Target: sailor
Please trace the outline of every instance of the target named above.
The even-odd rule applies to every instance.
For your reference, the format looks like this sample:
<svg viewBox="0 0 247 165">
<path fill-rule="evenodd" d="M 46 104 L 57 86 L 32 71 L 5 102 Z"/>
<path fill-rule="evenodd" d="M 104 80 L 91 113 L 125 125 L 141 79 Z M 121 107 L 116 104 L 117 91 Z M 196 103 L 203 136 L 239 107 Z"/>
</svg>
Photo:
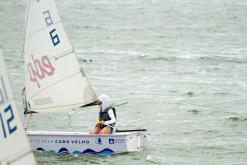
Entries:
<svg viewBox="0 0 247 165">
<path fill-rule="evenodd" d="M 99 113 L 99 117 L 97 121 L 96 120 L 96 125 L 94 129 L 91 132 L 90 130 L 90 134 L 111 134 L 116 123 L 116 112 L 114 107 L 110 105 L 109 101 L 109 97 L 107 95 L 103 94 L 104 95 L 99 96 L 98 100 L 98 104 L 100 109 Z"/>
</svg>

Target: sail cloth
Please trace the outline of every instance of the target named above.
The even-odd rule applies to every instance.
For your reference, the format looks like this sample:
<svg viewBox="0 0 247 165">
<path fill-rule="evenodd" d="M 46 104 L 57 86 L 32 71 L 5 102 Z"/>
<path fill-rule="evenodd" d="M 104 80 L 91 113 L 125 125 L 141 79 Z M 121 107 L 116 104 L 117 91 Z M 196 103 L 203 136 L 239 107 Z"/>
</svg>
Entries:
<svg viewBox="0 0 247 165">
<path fill-rule="evenodd" d="M 2 165 L 6 164 L 15 165 L 34 165 L 36 164 L 29 144 L 26 136 L 17 110 L 15 105 L 6 72 L 5 65 L 2 53 L 0 49 L 0 164 Z"/>
<path fill-rule="evenodd" d="M 26 98 L 30 106 L 32 111 L 41 112 L 47 112 L 69 110 L 95 102 L 97 99 L 95 94 L 88 80 L 75 55 L 75 53 L 65 31 L 54 0 L 30 0 L 27 6 L 26 19 L 26 28 L 24 48 L 25 74 L 25 78 Z"/>
</svg>

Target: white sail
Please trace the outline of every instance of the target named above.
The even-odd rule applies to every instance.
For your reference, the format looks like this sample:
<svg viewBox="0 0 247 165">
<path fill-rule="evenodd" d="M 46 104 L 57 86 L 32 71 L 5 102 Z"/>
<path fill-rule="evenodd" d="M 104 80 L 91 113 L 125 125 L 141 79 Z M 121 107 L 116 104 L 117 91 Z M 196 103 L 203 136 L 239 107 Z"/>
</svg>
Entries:
<svg viewBox="0 0 247 165">
<path fill-rule="evenodd" d="M 36 164 L 28 141 L 26 136 L 17 110 L 14 102 L 12 93 L 7 76 L 7 71 L 6 73 L 5 65 L 2 53 L 0 49 L 0 164 L 3 165 L 7 164 L 14 165 L 32 165 Z"/>
<path fill-rule="evenodd" d="M 26 17 L 26 31 L 24 49 L 25 73 L 25 77 L 26 97 L 31 107 L 32 111 L 41 112 L 47 112 L 65 110 L 76 108 L 93 102 L 97 100 L 96 96 L 78 61 L 76 57 L 73 49 L 67 36 L 57 10 L 56 4 L 54 0 L 29 0 Z"/>
</svg>

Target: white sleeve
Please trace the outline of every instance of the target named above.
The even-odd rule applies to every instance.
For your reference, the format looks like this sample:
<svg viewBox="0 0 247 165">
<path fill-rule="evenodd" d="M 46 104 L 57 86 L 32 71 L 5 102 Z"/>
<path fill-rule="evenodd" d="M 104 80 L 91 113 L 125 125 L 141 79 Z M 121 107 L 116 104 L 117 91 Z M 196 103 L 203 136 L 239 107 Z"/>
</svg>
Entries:
<svg viewBox="0 0 247 165">
<path fill-rule="evenodd" d="M 111 119 L 112 120 L 106 121 L 105 122 L 106 126 L 107 125 L 111 124 L 116 123 L 116 119 L 112 109 L 111 109 L 107 111 L 109 112 L 108 113 Z"/>
</svg>

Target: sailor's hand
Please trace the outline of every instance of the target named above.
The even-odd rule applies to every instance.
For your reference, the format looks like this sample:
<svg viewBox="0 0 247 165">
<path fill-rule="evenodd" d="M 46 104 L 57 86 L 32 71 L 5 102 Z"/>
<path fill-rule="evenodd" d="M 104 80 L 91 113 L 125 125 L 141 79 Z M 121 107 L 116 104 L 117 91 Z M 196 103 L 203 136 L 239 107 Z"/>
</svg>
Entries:
<svg viewBox="0 0 247 165">
<path fill-rule="evenodd" d="M 102 121 L 96 120 L 96 126 L 101 125 L 99 124 L 104 125 L 105 125 L 105 121 Z"/>
<path fill-rule="evenodd" d="M 96 120 L 96 126 L 100 125 L 100 121 L 98 120 Z"/>
<path fill-rule="evenodd" d="M 104 125 L 105 125 L 105 121 L 99 121 L 99 124 Z"/>
</svg>

